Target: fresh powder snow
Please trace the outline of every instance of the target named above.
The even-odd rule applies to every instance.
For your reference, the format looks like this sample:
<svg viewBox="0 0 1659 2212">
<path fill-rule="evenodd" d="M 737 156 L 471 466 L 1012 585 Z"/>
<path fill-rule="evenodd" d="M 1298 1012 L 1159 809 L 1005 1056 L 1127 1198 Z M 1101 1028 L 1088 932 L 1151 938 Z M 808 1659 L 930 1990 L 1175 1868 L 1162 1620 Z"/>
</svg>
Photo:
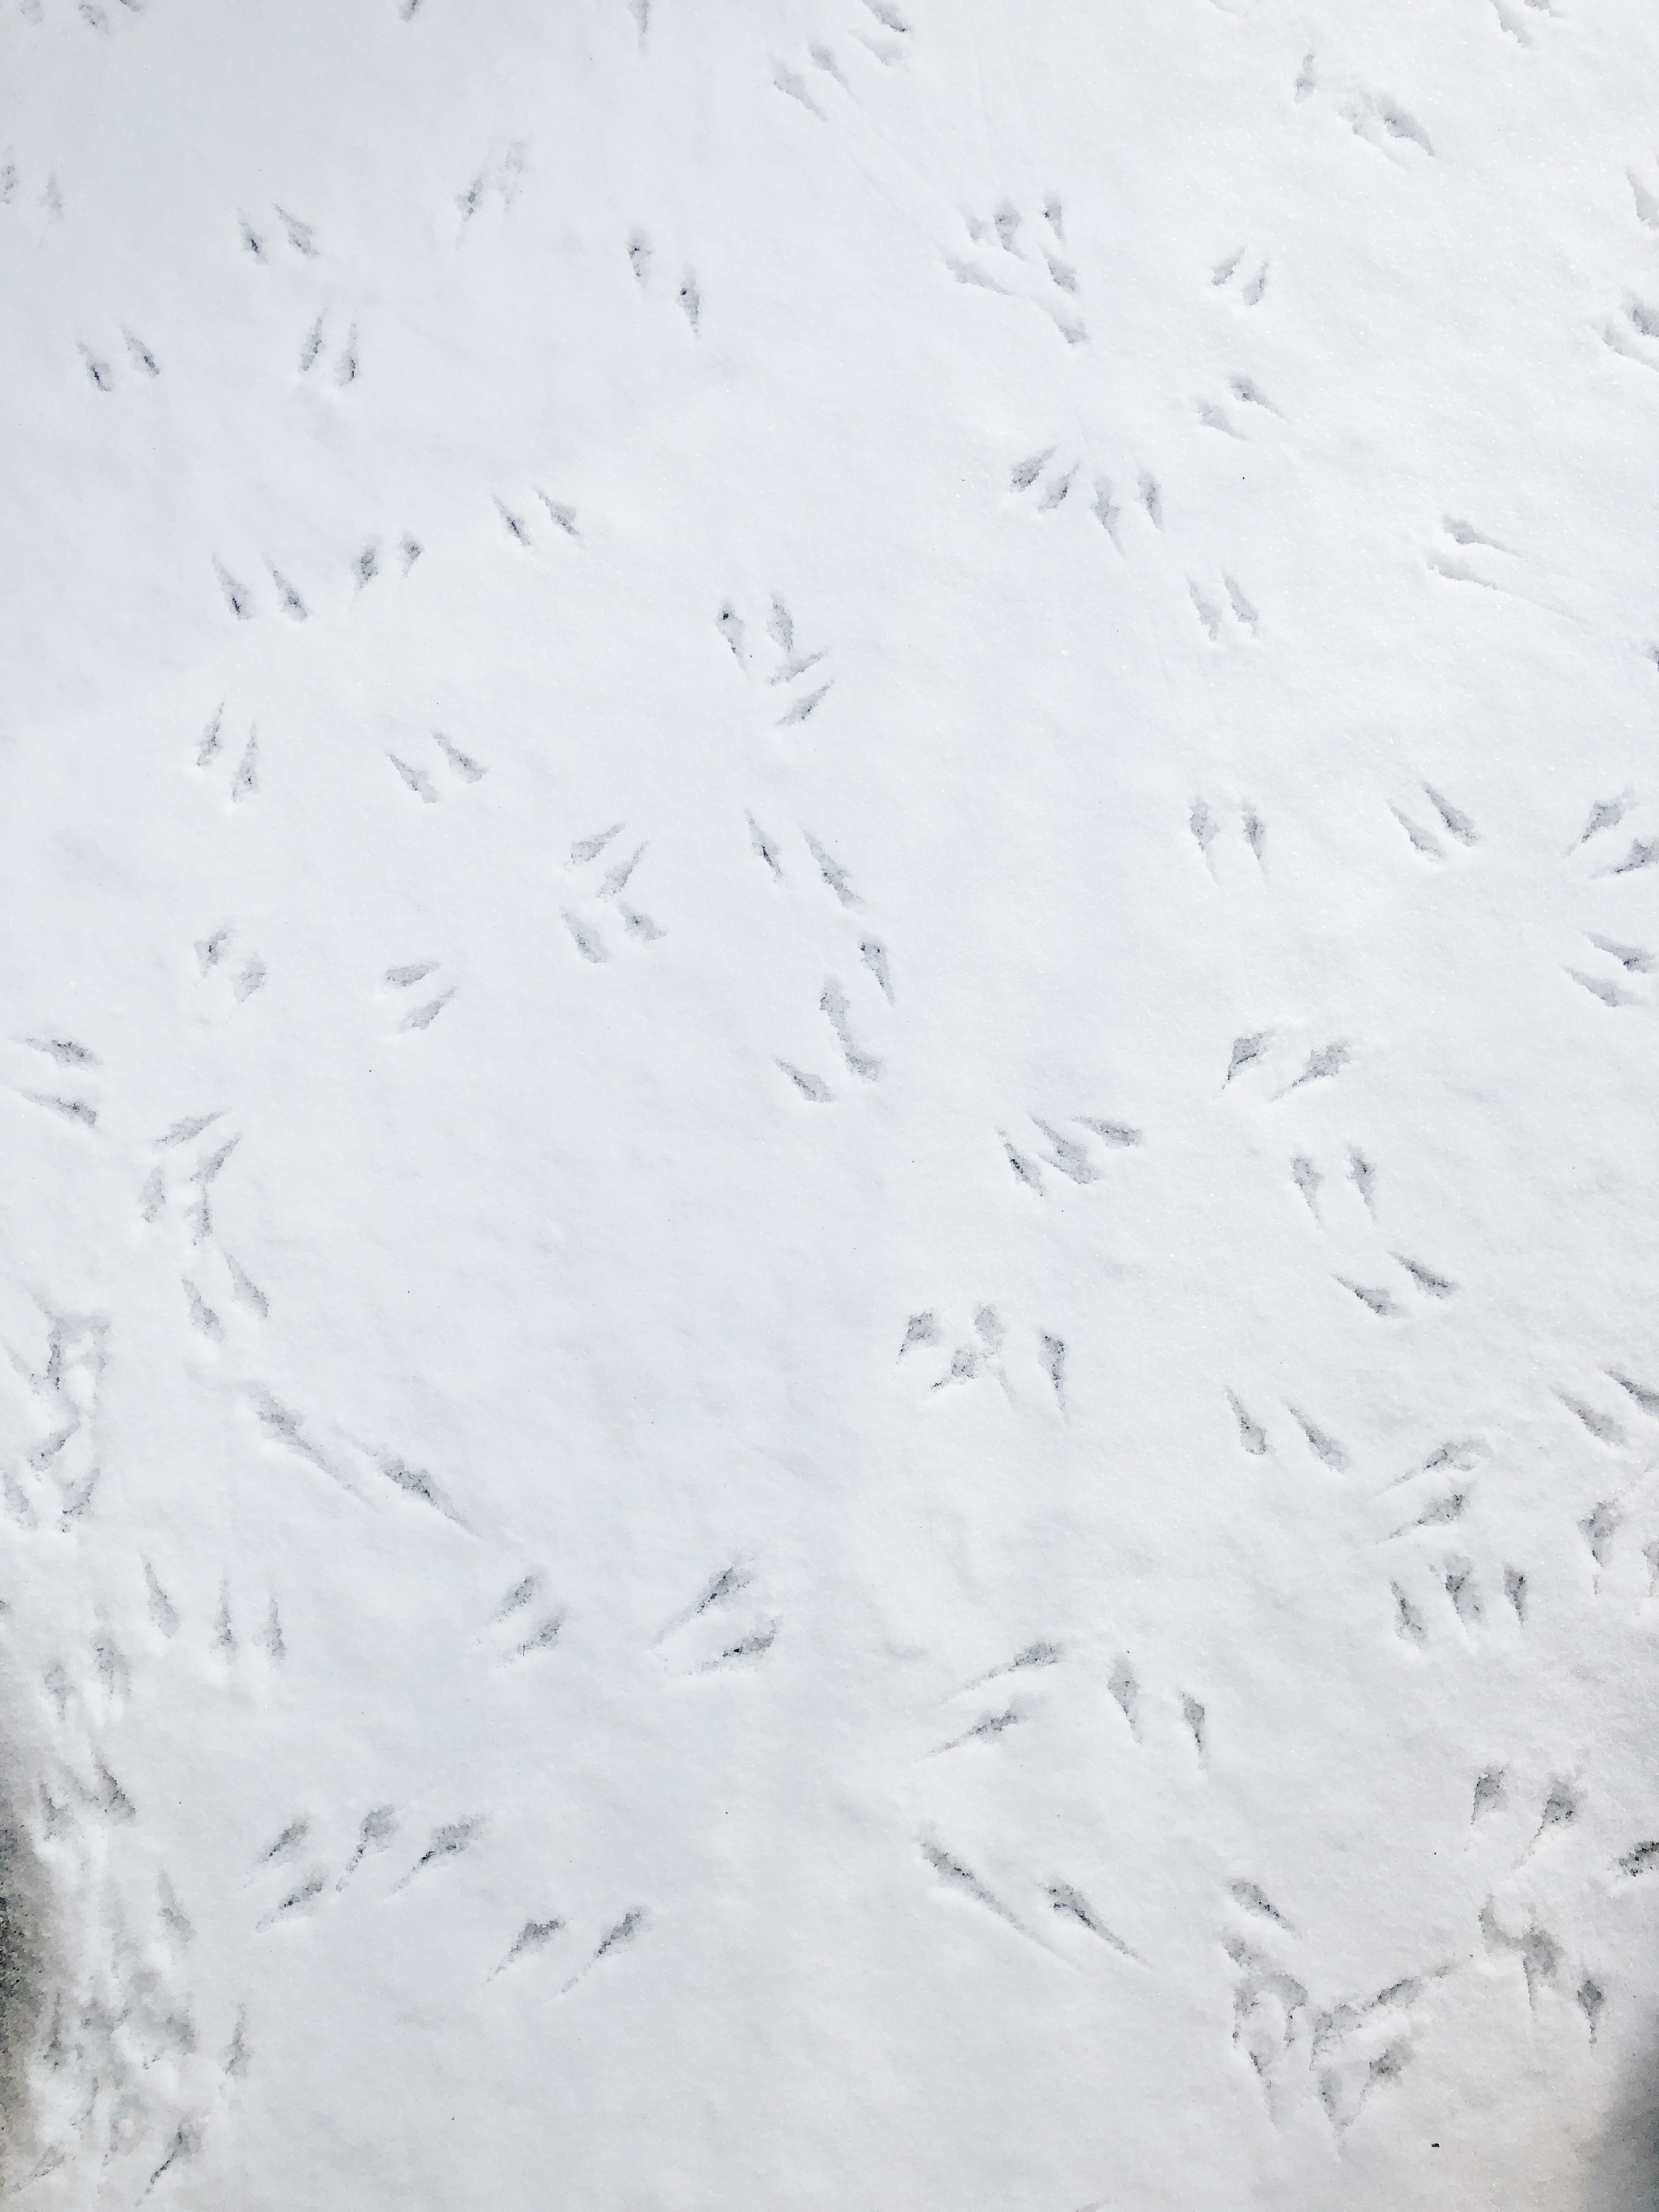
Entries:
<svg viewBox="0 0 1659 2212">
<path fill-rule="evenodd" d="M 5 2183 L 22 2212 L 1648 2212 L 1659 2200 L 1659 1450 L 1655 1012 L 1659 938 L 1659 15 L 1626 0 L 9 0 L 0 13 L 0 791 L 5 900 L 0 1049 L 0 2100 Z"/>
</svg>

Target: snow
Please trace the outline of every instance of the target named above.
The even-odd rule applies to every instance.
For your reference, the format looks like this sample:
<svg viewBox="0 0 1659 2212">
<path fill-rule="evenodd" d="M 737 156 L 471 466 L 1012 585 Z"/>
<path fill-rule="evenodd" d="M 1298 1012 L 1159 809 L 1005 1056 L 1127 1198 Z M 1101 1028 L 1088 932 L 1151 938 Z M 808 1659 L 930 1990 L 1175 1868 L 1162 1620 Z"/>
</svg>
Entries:
<svg viewBox="0 0 1659 2212">
<path fill-rule="evenodd" d="M 4 878 L 0 1581 L 5 1807 L 0 2111 L 19 2205 L 613 2212 L 1114 2212 L 1648 2207 L 1659 2189 L 1659 1809 L 1650 1747 L 1659 1583 L 1659 1360 L 1652 1293 L 1659 310 L 1659 27 L 1630 0 L 1264 1 L 664 0 L 8 3 L 0 21 Z"/>
</svg>

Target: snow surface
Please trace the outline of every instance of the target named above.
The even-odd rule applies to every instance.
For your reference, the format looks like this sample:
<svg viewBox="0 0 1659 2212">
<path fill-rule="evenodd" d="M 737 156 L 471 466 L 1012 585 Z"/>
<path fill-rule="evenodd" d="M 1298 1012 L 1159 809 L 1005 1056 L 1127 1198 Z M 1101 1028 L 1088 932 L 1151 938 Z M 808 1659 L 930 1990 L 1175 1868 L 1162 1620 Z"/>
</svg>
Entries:
<svg viewBox="0 0 1659 2212">
<path fill-rule="evenodd" d="M 1659 2202 L 1659 1458 L 1653 1144 L 1659 353 L 1659 17 L 1636 0 L 7 0 L 0 33 L 4 880 L 0 1581 L 5 1759 L 0 2081 L 19 2205 L 337 2212 L 1202 2212 L 1650 2207 Z"/>
</svg>

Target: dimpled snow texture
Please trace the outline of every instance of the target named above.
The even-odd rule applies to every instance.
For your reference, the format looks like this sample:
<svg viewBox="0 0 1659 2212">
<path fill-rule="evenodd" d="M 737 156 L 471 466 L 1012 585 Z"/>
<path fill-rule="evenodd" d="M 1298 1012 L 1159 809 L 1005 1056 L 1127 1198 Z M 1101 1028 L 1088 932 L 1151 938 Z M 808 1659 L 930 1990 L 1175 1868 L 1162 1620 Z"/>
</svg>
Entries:
<svg viewBox="0 0 1659 2212">
<path fill-rule="evenodd" d="M 0 1057 L 0 2142 L 24 2212 L 1647 2212 L 1659 2197 L 1659 1340 L 1653 1296 L 1659 781 L 1659 16 L 1638 0 L 0 0 L 0 809 L 6 898 Z"/>
</svg>

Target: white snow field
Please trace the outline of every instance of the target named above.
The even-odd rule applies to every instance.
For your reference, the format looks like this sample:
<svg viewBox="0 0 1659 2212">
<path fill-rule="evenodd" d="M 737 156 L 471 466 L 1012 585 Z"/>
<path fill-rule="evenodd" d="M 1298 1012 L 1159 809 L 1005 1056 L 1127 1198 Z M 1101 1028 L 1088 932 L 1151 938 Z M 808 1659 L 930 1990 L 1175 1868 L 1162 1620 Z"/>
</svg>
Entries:
<svg viewBox="0 0 1659 2212">
<path fill-rule="evenodd" d="M 0 2064 L 7 2182 L 21 2208 L 289 2212 L 1623 2212 L 1659 2204 L 1659 1376 L 1654 1197 L 1659 787 L 1659 14 L 1628 0 L 5 0 L 0 48 L 3 960 L 0 1270 Z"/>
</svg>

